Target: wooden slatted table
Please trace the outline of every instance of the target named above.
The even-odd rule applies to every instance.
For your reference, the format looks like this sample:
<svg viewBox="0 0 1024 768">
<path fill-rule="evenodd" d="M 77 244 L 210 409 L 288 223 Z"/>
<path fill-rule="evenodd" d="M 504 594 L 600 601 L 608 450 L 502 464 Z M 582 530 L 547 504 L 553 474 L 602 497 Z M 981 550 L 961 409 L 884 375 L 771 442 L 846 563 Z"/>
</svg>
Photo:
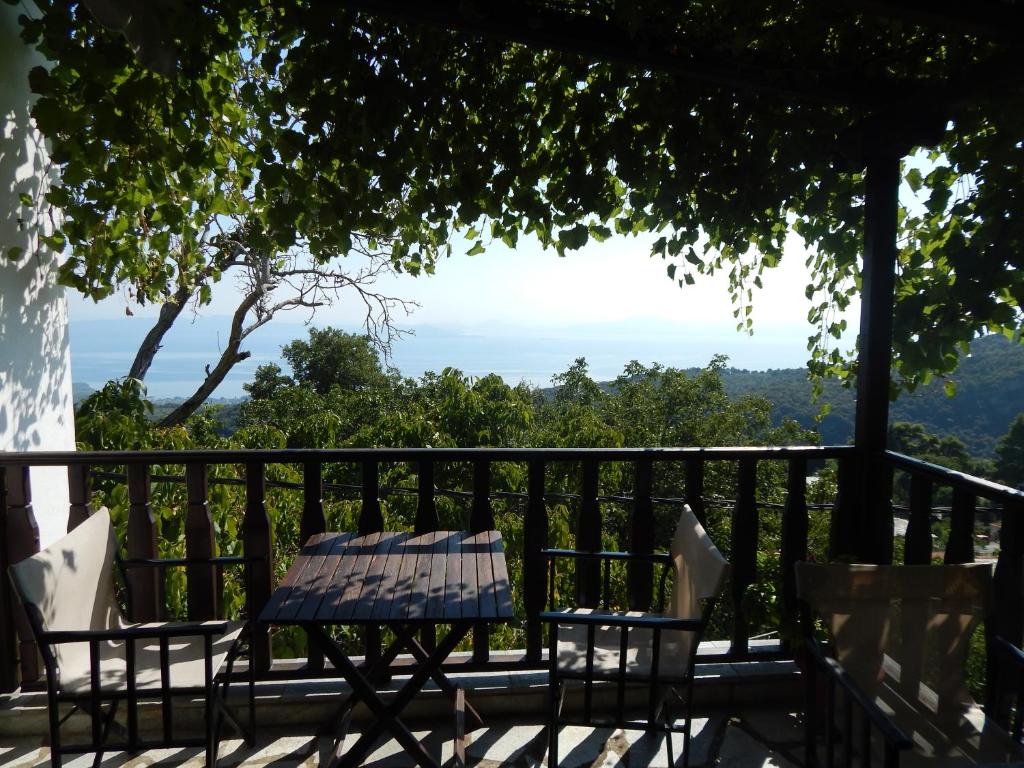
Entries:
<svg viewBox="0 0 1024 768">
<path fill-rule="evenodd" d="M 346 753 L 340 754 L 342 737 L 336 743 L 331 766 L 357 766 L 382 732 L 388 729 L 419 766 L 436 768 L 437 763 L 399 718 L 399 714 L 431 677 L 456 704 L 465 699 L 441 670 L 441 664 L 475 624 L 507 621 L 514 615 L 501 535 L 494 530 L 481 532 L 441 531 L 420 534 L 384 532 L 361 535 L 328 532 L 310 537 L 258 618 L 268 624 L 301 626 L 354 690 L 324 730 L 335 734 L 357 701 L 363 701 L 375 715 L 375 722 Z M 397 638 L 368 670 L 358 669 L 329 635 L 327 627 L 344 624 L 387 626 Z M 387 706 L 369 681 L 388 668 L 403 648 L 417 660 L 412 675 Z M 447 623 L 451 629 L 430 652 L 416 638 L 417 629 Z M 478 715 L 467 702 L 464 707 L 476 725 L 482 724 Z"/>
</svg>

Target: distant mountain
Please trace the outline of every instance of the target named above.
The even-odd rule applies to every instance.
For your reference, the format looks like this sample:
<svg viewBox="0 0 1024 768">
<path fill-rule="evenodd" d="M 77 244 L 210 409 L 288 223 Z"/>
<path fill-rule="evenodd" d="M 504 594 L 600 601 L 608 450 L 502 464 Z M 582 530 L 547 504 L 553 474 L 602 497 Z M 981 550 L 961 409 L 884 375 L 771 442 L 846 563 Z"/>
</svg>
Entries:
<svg viewBox="0 0 1024 768">
<path fill-rule="evenodd" d="M 951 378 L 957 383 L 957 393 L 953 398 L 946 396 L 941 381 L 936 380 L 912 393 L 902 393 L 890 407 L 890 423 L 904 421 L 921 423 L 932 434 L 959 437 L 977 459 L 990 457 L 999 438 L 1006 433 L 1012 420 L 1024 409 L 1024 345 L 1010 341 L 1000 335 L 990 335 L 971 343 L 971 352 Z M 722 375 L 729 394 L 761 394 L 773 401 L 775 419 L 792 418 L 804 426 L 812 427 L 819 406 L 810 403 L 811 387 L 805 369 L 784 369 L 761 371 L 730 369 Z M 831 404 L 831 412 L 817 425 L 825 444 L 843 444 L 852 440 L 854 428 L 855 390 L 843 388 L 837 381 L 827 381 L 820 402 Z"/>
</svg>

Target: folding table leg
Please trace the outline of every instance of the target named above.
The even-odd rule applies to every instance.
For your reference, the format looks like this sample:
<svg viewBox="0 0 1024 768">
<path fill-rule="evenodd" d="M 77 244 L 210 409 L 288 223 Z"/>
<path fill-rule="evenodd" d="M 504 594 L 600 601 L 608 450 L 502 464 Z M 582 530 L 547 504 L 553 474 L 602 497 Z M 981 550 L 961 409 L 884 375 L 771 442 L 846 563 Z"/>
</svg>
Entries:
<svg viewBox="0 0 1024 768">
<path fill-rule="evenodd" d="M 468 633 L 473 625 L 469 623 L 452 624 L 451 630 L 426 661 L 419 666 L 409 680 L 398 692 L 393 702 L 385 708 L 385 714 L 364 733 L 353 747 L 339 766 L 355 766 L 368 751 L 385 728 L 394 731 L 396 726 L 409 733 L 397 716 L 412 700 L 433 673 Z M 413 739 L 417 749 L 410 753 L 415 759 L 419 753 L 424 755 L 428 761 L 427 765 L 438 765 L 417 740 Z M 373 696 L 380 702 L 374 690 Z M 351 754 L 353 762 L 349 762 Z"/>
<path fill-rule="evenodd" d="M 387 706 L 362 674 L 319 625 L 310 624 L 308 631 L 322 641 L 322 647 L 327 657 L 352 687 L 356 696 L 367 705 L 378 720 L 342 758 L 333 760 L 330 768 L 359 765 L 383 729 L 390 730 L 396 739 L 417 764 L 425 768 L 438 768 L 437 763 L 403 723 L 397 717 L 397 713 L 406 705 L 396 700 L 391 706 Z M 400 696 L 418 679 L 415 675 L 400 692 Z M 417 685 L 421 688 L 429 674 L 425 672 Z"/>
<path fill-rule="evenodd" d="M 430 655 L 416 638 L 415 631 L 408 627 L 393 627 L 393 631 L 420 664 L 428 664 Z M 439 665 L 432 667 L 431 677 L 443 692 L 455 701 L 457 688 L 443 672 Z M 464 701 L 465 710 L 470 716 L 474 722 L 473 729 L 483 727 L 484 723 L 480 715 L 469 702 Z"/>
</svg>

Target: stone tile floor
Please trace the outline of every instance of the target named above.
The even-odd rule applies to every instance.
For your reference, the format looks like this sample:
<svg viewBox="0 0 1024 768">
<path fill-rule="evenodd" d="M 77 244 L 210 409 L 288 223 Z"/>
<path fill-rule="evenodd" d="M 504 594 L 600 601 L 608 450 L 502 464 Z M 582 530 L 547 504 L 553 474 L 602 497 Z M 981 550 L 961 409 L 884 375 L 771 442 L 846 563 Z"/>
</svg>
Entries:
<svg viewBox="0 0 1024 768">
<path fill-rule="evenodd" d="M 748 710 L 730 716 L 718 715 L 694 720 L 690 762 L 692 768 L 723 766 L 734 768 L 788 767 L 802 764 L 802 729 L 797 715 L 773 711 Z M 564 726 L 560 736 L 561 768 L 610 768 L 614 766 L 665 768 L 669 765 L 664 739 L 637 732 Z M 491 717 L 488 727 L 471 732 L 468 737 L 467 762 L 469 766 L 531 768 L 545 765 L 546 733 L 542 726 Z M 327 742 L 261 727 L 255 748 L 250 749 L 237 740 L 226 739 L 221 746 L 219 766 L 226 768 L 319 766 L 318 746 L 327 749 Z M 135 756 L 105 754 L 102 768 L 165 766 L 202 767 L 204 756 L 198 749 L 149 751 Z M 25 738 L 0 743 L 0 765 L 4 768 L 49 766 L 49 752 L 40 739 Z M 393 740 L 382 740 L 363 765 L 373 768 L 400 768 L 412 763 Z M 435 729 L 414 727 L 414 734 L 443 762 L 453 755 L 446 724 L 440 724 Z M 68 768 L 84 768 L 92 764 L 92 756 L 79 756 L 64 760 Z M 681 734 L 672 739 L 677 764 L 682 764 L 678 751 L 682 745 Z M 357 734 L 348 735 L 349 745 Z"/>
</svg>

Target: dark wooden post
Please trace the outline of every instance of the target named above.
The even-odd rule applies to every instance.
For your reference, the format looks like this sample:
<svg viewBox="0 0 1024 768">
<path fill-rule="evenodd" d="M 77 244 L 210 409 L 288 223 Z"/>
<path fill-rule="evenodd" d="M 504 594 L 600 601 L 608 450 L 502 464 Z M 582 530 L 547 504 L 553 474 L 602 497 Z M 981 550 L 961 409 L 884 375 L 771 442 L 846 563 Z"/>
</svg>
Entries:
<svg viewBox="0 0 1024 768">
<path fill-rule="evenodd" d="M 156 559 L 158 555 L 158 526 L 151 509 L 150 468 L 139 463 L 126 466 L 129 501 L 130 502 L 127 526 L 127 553 L 129 558 L 142 559 Z M 132 621 L 142 622 L 163 620 L 165 613 L 163 574 L 159 569 L 150 567 L 128 568 L 127 577 L 130 587 L 130 608 Z"/>
<path fill-rule="evenodd" d="M 494 529 L 495 525 L 492 507 L 490 501 L 490 463 L 487 459 L 478 458 L 473 460 L 473 498 L 470 525 L 471 532 L 479 532 Z M 473 634 L 473 661 L 479 663 L 487 662 L 489 656 L 489 626 L 485 623 L 474 625 Z"/>
<path fill-rule="evenodd" d="M 327 524 L 323 506 L 322 463 L 317 459 L 308 459 L 303 464 L 303 510 L 300 524 L 299 545 L 304 545 L 311 536 L 326 532 Z"/>
<path fill-rule="evenodd" d="M 862 458 L 857 488 L 863 488 L 860 509 L 861 545 L 852 550 L 862 559 L 871 562 L 886 562 L 891 559 L 891 490 L 878 462 L 887 445 L 887 440 L 895 275 L 897 252 L 898 195 L 900 182 L 900 154 L 882 135 L 871 138 L 874 150 L 869 154 L 865 178 L 864 256 L 861 277 L 861 302 L 855 426 L 855 445 Z"/>
<path fill-rule="evenodd" d="M 704 493 L 704 460 L 700 458 L 690 458 L 685 461 L 686 470 L 685 493 L 686 502 L 690 507 L 692 511 L 702 525 L 706 525 L 706 515 Z"/>
<path fill-rule="evenodd" d="M 273 554 L 272 525 L 265 504 L 265 468 L 263 462 L 247 462 L 246 467 L 246 509 L 242 528 L 244 553 L 248 557 L 259 559 L 249 565 L 250 569 L 247 606 L 250 619 L 255 621 L 259 612 L 269 599 L 272 590 Z M 269 632 L 265 625 L 253 624 L 253 650 L 257 671 L 268 671 L 272 658 Z"/>
<path fill-rule="evenodd" d="M 3 550 L 2 559 L 4 584 L 0 590 L 4 594 L 3 616 L 6 620 L 0 623 L 0 642 L 2 670 L 0 674 L 0 690 L 14 690 L 17 684 L 17 660 L 20 659 L 20 675 L 22 685 L 35 683 L 40 677 L 38 653 L 24 612 L 9 588 L 6 568 L 38 552 L 40 548 L 39 531 L 32 505 L 29 466 L 9 465 L 5 469 L 3 501 Z"/>
<path fill-rule="evenodd" d="M 909 506 L 909 516 L 905 540 L 904 563 L 908 565 L 930 565 L 933 548 L 931 525 L 932 499 L 932 482 L 923 476 L 913 475 L 911 479 Z"/>
<path fill-rule="evenodd" d="M 634 500 L 629 549 L 632 552 L 646 554 L 653 551 L 653 535 L 654 521 L 652 499 L 652 485 L 653 463 L 650 458 L 641 458 L 635 463 Z M 651 563 L 630 563 L 628 573 L 629 606 L 632 611 L 647 611 L 651 609 L 653 586 L 653 569 Z"/>
<path fill-rule="evenodd" d="M 375 458 L 363 459 L 361 478 L 361 511 L 358 526 L 360 535 L 382 531 L 384 522 L 379 500 L 379 482 L 378 465 Z"/>
<path fill-rule="evenodd" d="M 731 651 L 734 655 L 742 656 L 748 652 L 749 630 L 745 606 L 745 597 L 748 587 L 756 580 L 757 568 L 756 564 L 758 529 L 758 512 L 756 504 L 756 482 L 757 460 L 752 458 L 742 458 L 739 463 L 737 498 L 732 517 L 731 548 L 731 592 L 734 617 Z"/>
<path fill-rule="evenodd" d="M 470 522 L 470 529 L 474 532 L 484 531 L 494 529 L 495 523 L 490 498 L 490 462 L 485 459 L 478 458 L 473 460 L 473 498 Z"/>
<path fill-rule="evenodd" d="M 88 465 L 80 464 L 70 464 L 68 468 L 69 496 L 70 505 L 67 532 L 71 531 L 88 518 L 93 512 L 91 505 L 91 469 Z"/>
<path fill-rule="evenodd" d="M 421 459 L 417 464 L 418 496 L 415 523 L 415 532 L 419 534 L 438 530 L 439 520 L 436 506 L 434 480 L 434 462 L 430 459 Z"/>
<path fill-rule="evenodd" d="M 186 558 L 201 560 L 214 557 L 216 553 L 214 527 L 208 504 L 208 476 L 206 464 L 190 463 L 185 466 L 186 474 L 187 506 L 185 525 Z M 208 565 L 189 565 L 186 572 L 187 580 L 188 614 L 190 620 L 201 621 L 215 619 L 220 615 L 221 596 L 218 591 L 218 581 L 216 568 Z"/>
<path fill-rule="evenodd" d="M 949 538 L 947 544 L 944 560 L 945 564 L 957 564 L 974 562 L 974 524 L 976 508 L 976 497 L 968 491 L 958 488 L 954 488 L 951 510 Z"/>
<path fill-rule="evenodd" d="M 781 549 L 783 634 L 786 640 L 794 643 L 800 636 L 797 619 L 800 614 L 797 596 L 795 578 L 795 563 L 805 560 L 807 556 L 808 526 L 808 509 L 806 501 L 806 485 L 807 463 L 803 457 L 789 458 L 787 478 L 787 496 L 782 519 Z"/>
<path fill-rule="evenodd" d="M 599 462 L 595 459 L 584 459 L 582 467 L 581 503 L 576 540 L 576 549 L 584 551 L 600 551 L 602 542 L 602 526 L 600 509 L 598 499 L 599 473 Z M 576 571 L 576 598 L 578 606 L 587 607 L 597 607 L 600 597 L 600 563 L 593 560 L 577 560 Z"/>
<path fill-rule="evenodd" d="M 546 578 L 545 561 L 540 552 L 548 546 L 548 521 L 545 500 L 545 463 L 539 459 L 531 459 L 528 468 L 528 501 L 524 526 L 524 603 L 527 616 L 526 633 L 527 660 L 538 663 L 542 657 L 542 627 L 537 615 L 545 609 L 546 591 Z"/>
</svg>

